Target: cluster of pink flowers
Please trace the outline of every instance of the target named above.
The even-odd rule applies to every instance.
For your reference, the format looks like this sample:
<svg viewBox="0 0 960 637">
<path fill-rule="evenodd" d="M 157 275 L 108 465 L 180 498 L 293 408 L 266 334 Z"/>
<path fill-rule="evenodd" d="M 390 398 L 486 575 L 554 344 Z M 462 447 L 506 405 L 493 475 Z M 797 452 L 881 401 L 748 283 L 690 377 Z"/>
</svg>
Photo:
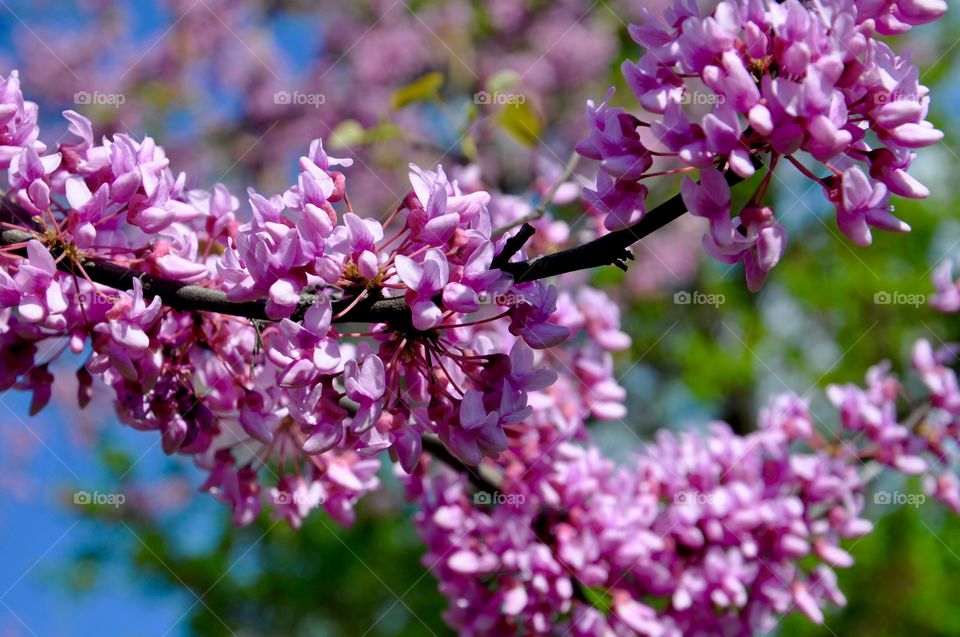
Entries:
<svg viewBox="0 0 960 637">
<path fill-rule="evenodd" d="M 75 108 L 77 94 L 122 96 L 122 103 L 91 111 L 98 128 L 117 132 L 161 126 L 169 156 L 191 175 L 214 179 L 228 169 L 259 184 L 283 187 L 286 175 L 276 169 L 302 150 L 303 142 L 319 135 L 327 138 L 347 119 L 374 132 L 388 118 L 401 132 L 375 144 L 349 142 L 358 163 L 350 178 L 356 202 L 369 209 L 386 210 L 404 190 L 403 167 L 396 157 L 428 164 L 461 154 L 454 141 L 469 128 L 488 178 L 494 180 L 505 174 L 517 184 L 538 174 L 535 158 L 554 157 L 539 145 L 528 152 L 498 135 L 498 103 L 474 104 L 474 92 L 496 90 L 496 77 L 515 78 L 509 95 L 521 95 L 571 145 L 584 133 L 580 107 L 618 58 L 621 22 L 637 16 L 631 0 L 605 0 L 610 12 L 587 0 L 540 4 L 502 0 L 429 0 L 415 4 L 370 0 L 313 2 L 249 0 L 150 0 L 150 11 L 169 20 L 144 34 L 141 10 L 122 0 L 99 0 L 72 7 L 81 18 L 54 21 L 40 11 L 19 13 L 27 24 L 12 24 L 13 64 L 23 70 L 31 94 L 44 104 Z M 445 68 L 452 68 L 443 91 L 444 108 L 426 111 L 415 104 L 398 111 L 390 106 L 393 93 L 424 75 Z M 180 122 L 185 111 L 199 124 L 185 131 L 170 121 Z M 577 41 L 577 56 L 569 56 L 559 41 Z M 296 24 L 296 46 L 289 47 L 289 24 Z M 257 143 L 262 131 L 270 129 L 269 143 Z M 467 108 L 477 108 L 477 122 L 469 121 Z M 215 108 L 228 100 L 230 109 Z M 446 35 L 459 33 L 456 43 Z"/>
<path fill-rule="evenodd" d="M 588 440 L 584 410 L 558 427 L 533 427 L 495 461 L 504 477 L 495 494 L 476 489 L 462 474 L 423 467 L 405 479 L 408 495 L 423 508 L 415 520 L 429 552 L 423 557 L 450 603 L 445 619 L 463 635 L 537 634 L 600 637 L 639 635 L 663 637 L 696 634 L 752 635 L 772 630 L 781 616 L 797 610 L 819 624 L 827 607 L 846 604 L 834 570 L 853 566 L 853 558 L 841 544 L 870 533 L 874 525 L 863 516 L 876 465 L 920 480 L 924 492 L 960 514 L 960 385 L 956 372 L 958 346 L 952 343 L 935 349 L 923 338 L 913 345 L 912 370 L 925 394 L 911 398 L 887 361 L 869 369 L 864 385 L 830 385 L 825 393 L 836 411 L 836 425 L 828 430 L 806 401 L 790 393 L 774 397 L 760 415 L 757 432 L 738 436 L 724 423 L 713 423 L 705 430 L 676 434 L 664 432 L 628 466 L 616 467 Z M 576 414 L 563 400 L 563 376 L 544 402 L 534 395 L 530 423 L 556 422 L 559 413 Z M 950 302 L 960 285 L 950 279 L 947 265 L 933 278 L 940 291 L 932 305 L 950 313 L 960 312 L 960 305 Z"/>
<path fill-rule="evenodd" d="M 641 180 L 667 172 L 700 171 L 700 181 L 684 178 L 682 194 L 689 211 L 710 221 L 710 231 L 704 238 L 705 249 L 725 264 L 744 262 L 748 287 L 756 292 L 783 254 L 787 235 L 766 200 L 769 184 L 779 163 L 786 160 L 821 187 L 835 208 L 838 226 L 855 244 L 869 245 L 872 228 L 904 233 L 910 227 L 892 214 L 891 195 L 925 198 L 929 191 L 907 172 L 918 148 L 939 142 L 943 135 L 926 120 L 930 91 L 919 83 L 918 69 L 875 36 L 903 32 L 912 26 L 932 22 L 946 13 L 946 1 L 788 0 L 722 0 L 706 15 L 693 0 L 677 0 L 661 21 L 650 13 L 643 24 L 630 27 L 632 38 L 646 50 L 638 62 L 626 61 L 621 70 L 644 112 L 636 116 L 606 102 L 588 107 L 592 135 L 578 146 L 579 153 L 602 162 L 596 188 L 588 193 L 591 204 L 606 216 L 605 224 L 611 231 L 637 223 L 644 215 L 648 189 Z M 761 165 L 767 170 L 747 204 L 733 216 L 729 180 L 750 178 Z M 651 173 L 655 158 L 672 157 L 682 168 Z M 795 156 L 802 150 L 817 166 L 805 164 Z"/>
<path fill-rule="evenodd" d="M 423 562 L 433 571 L 450 606 L 445 618 L 464 635 L 540 634 L 545 635 L 682 637 L 690 634 L 747 636 L 771 630 L 781 616 L 796 609 L 818 624 L 824 620 L 824 607 L 845 604 L 834 569 L 852 566 L 853 558 L 840 543 L 868 534 L 874 526 L 863 515 L 871 463 L 880 463 L 907 475 L 922 475 L 924 490 L 960 513 L 960 482 L 955 471 L 960 439 L 960 390 L 957 383 L 954 348 L 934 354 L 926 340 L 915 344 L 913 367 L 929 394 L 928 406 L 904 418 L 897 405 L 902 388 L 885 363 L 867 373 L 867 386 L 831 386 L 827 391 L 839 414 L 839 425 L 827 439 L 819 430 L 805 400 L 789 394 L 777 396 L 761 414 L 756 432 L 738 437 L 723 423 L 714 423 L 703 432 L 664 433 L 629 466 L 617 468 L 593 445 L 574 442 L 586 436 L 582 421 L 517 441 L 497 461 L 505 478 L 495 494 L 475 490 L 460 473 L 419 471 L 406 479 L 409 494 L 422 508 L 416 523 L 428 550 Z"/>
<path fill-rule="evenodd" d="M 266 196 L 249 189 L 250 220 L 242 223 L 239 200 L 221 184 L 208 191 L 186 189 L 184 174 L 173 174 L 162 148 L 148 138 L 140 142 L 122 133 L 95 143 L 89 120 L 67 110 L 71 138 L 50 152 L 37 140 L 36 105 L 23 100 L 15 72 L 3 84 L 9 196 L 30 219 L 10 218 L 6 223 L 34 232 L 32 239 L 1 248 L 0 303 L 6 355 L 16 356 L 4 385 L 32 390 L 39 407 L 50 397 L 49 359 L 36 357 L 42 343 L 66 336 L 73 354 L 90 353 L 81 371 L 81 405 L 88 401 L 94 374 L 114 390 L 119 417 L 133 428 L 159 431 L 165 452 L 191 455 L 211 474 L 205 487 L 232 506 L 237 523 L 252 522 L 266 500 L 294 523 L 320 503 L 340 520 L 349 521 L 351 503 L 377 484 L 375 455 L 386 451 L 409 472 L 419 463 L 423 434 L 438 437 L 459 459 L 471 464 L 500 453 L 531 412 L 527 394 L 553 384 L 558 374 L 538 367 L 535 351 L 553 346 L 582 330 L 590 339 L 548 355 L 575 369 L 582 411 L 620 416 L 624 391 L 614 382 L 611 353 L 630 345 L 620 328 L 617 308 L 601 292 L 584 288 L 576 300 L 539 281 L 517 284 L 490 264 L 507 237 L 493 238 L 489 193 L 462 189 L 443 172 L 411 167 L 409 196 L 383 223 L 353 213 L 343 172 L 352 162 L 328 156 L 317 139 L 301 159 L 297 183 L 281 194 Z M 138 272 L 221 291 L 237 304 L 265 298 L 269 324 L 221 314 L 179 311 L 145 296 Z M 404 300 L 410 315 L 377 323 L 367 332 L 341 332 L 335 325 L 354 308 L 389 299 Z M 82 266 L 80 255 L 131 268 L 130 290 L 120 291 L 95 283 Z M 261 490 L 260 482 L 273 473 L 273 490 Z"/>
</svg>

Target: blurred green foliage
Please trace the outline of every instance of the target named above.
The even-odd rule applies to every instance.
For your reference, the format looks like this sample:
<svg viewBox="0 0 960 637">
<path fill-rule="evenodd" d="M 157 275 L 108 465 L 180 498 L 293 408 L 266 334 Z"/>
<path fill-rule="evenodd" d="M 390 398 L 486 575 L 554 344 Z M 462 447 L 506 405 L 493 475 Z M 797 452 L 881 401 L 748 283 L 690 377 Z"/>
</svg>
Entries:
<svg viewBox="0 0 960 637">
<path fill-rule="evenodd" d="M 960 613 L 956 608 L 953 595 L 960 570 L 960 521 L 953 515 L 940 516 L 932 510 L 938 506 L 929 503 L 917 508 L 908 507 L 880 520 L 876 531 L 853 545 L 851 552 L 857 561 L 854 567 L 840 573 L 839 582 L 848 599 L 848 607 L 827 614 L 824 626 L 814 626 L 802 616 L 791 616 L 782 621 L 778 631 L 785 637 L 869 636 L 874 637 L 946 637 L 960 634 Z"/>
<path fill-rule="evenodd" d="M 214 637 L 235 634 L 331 637 L 342 635 L 374 636 L 448 634 L 441 617 L 444 604 L 426 570 L 419 564 L 420 546 L 409 522 L 399 515 L 385 516 L 366 513 L 348 531 L 322 516 L 312 516 L 299 531 L 293 531 L 284 524 L 263 519 L 241 532 L 224 525 L 218 531 L 214 549 L 193 556 L 178 552 L 176 537 L 167 529 L 146 524 L 135 527 L 142 544 L 133 547 L 132 566 L 152 580 L 189 588 L 203 600 L 195 604 L 187 618 L 192 634 Z"/>
</svg>

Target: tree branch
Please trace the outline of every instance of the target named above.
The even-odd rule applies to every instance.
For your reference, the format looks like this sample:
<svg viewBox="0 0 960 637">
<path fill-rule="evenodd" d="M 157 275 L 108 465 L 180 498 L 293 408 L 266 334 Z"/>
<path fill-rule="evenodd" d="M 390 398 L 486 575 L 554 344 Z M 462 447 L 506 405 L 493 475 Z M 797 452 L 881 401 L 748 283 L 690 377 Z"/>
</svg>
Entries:
<svg viewBox="0 0 960 637">
<path fill-rule="evenodd" d="M 493 268 L 501 269 L 508 263 L 511 258 L 521 250 L 526 243 L 536 232 L 535 228 L 528 223 L 524 222 L 521 226 L 518 232 L 514 235 L 507 239 L 501 252 L 494 257 L 491 264 Z"/>
<path fill-rule="evenodd" d="M 501 489 L 503 478 L 495 469 L 485 464 L 474 466 L 465 464 L 450 452 L 437 437 L 430 435 L 423 435 L 422 440 L 423 450 L 450 467 L 466 475 L 472 484 L 481 491 L 493 494 Z"/>
<path fill-rule="evenodd" d="M 634 257 L 626 248 L 682 216 L 687 210 L 681 195 L 679 193 L 646 213 L 640 221 L 631 226 L 605 235 L 587 243 L 569 249 L 523 261 L 504 264 L 500 266 L 501 270 L 511 275 L 516 283 L 528 282 L 581 270 L 604 266 L 613 265 L 623 268 L 625 260 L 629 260 Z M 743 180 L 731 172 L 726 172 L 726 178 L 731 187 Z"/>
<path fill-rule="evenodd" d="M 633 258 L 628 247 L 683 215 L 687 210 L 679 193 L 650 211 L 636 224 L 566 250 L 524 261 L 506 263 L 533 234 L 533 228 L 525 224 L 517 235 L 509 240 L 501 254 L 495 257 L 494 266 L 511 275 L 516 283 L 527 282 L 576 271 L 611 265 L 625 268 L 625 261 Z M 266 314 L 267 300 L 231 301 L 225 292 L 144 273 L 99 257 L 83 256 L 78 263 L 94 282 L 121 291 L 132 290 L 134 277 L 140 279 L 146 298 L 159 297 L 165 305 L 180 311 L 209 312 L 270 321 Z M 410 325 L 410 313 L 403 298 L 385 298 L 373 292 L 348 311 L 340 315 L 355 299 L 351 298 L 332 301 L 335 323 L 391 323 L 397 325 Z M 8 196 L 0 199 L 0 222 L 27 227 L 35 225 L 29 212 Z M 20 244 L 38 237 L 39 227 L 36 233 L 17 229 L 5 229 L 0 232 L 0 246 Z M 299 321 L 318 297 L 304 293 L 292 318 Z M 61 258 L 57 265 L 63 271 L 79 274 L 76 264 L 69 258 Z M 48 246 L 55 260 L 63 255 L 63 246 Z M 732 187 L 741 180 L 729 172 L 727 178 Z M 24 248 L 16 253 L 25 254 Z"/>
<path fill-rule="evenodd" d="M 94 282 L 121 291 L 132 290 L 135 277 L 141 281 L 144 294 L 147 298 L 160 297 L 163 304 L 180 311 L 203 311 L 270 321 L 266 314 L 266 300 L 242 301 L 231 301 L 225 292 L 144 273 L 99 257 L 83 257 L 78 263 Z M 333 320 L 340 323 L 357 322 L 372 323 L 389 322 L 404 323 L 409 321 L 409 311 L 403 298 L 387 298 L 372 295 L 358 303 L 347 313 Z M 8 199 L 1 199 L 0 204 L 0 221 L 22 224 L 31 217 L 26 210 Z M 37 238 L 36 234 L 25 230 L 4 229 L 0 234 L 0 245 L 5 246 L 23 243 Z M 293 318 L 297 321 L 317 299 L 316 295 L 303 295 Z M 79 270 L 69 258 L 63 258 L 58 263 L 59 269 L 79 275 Z M 350 298 L 332 301 L 334 315 L 342 312 L 354 299 Z M 63 248 L 53 244 L 49 248 L 55 260 L 63 254 Z M 18 249 L 16 253 L 25 254 L 25 249 Z"/>
<path fill-rule="evenodd" d="M 549 190 L 545 193 L 543 197 L 536 207 L 528 214 L 503 227 L 494 230 L 492 234 L 492 238 L 497 238 L 508 232 L 518 226 L 526 226 L 530 222 L 539 219 L 546 213 L 547 209 L 552 202 L 560 187 L 571 178 L 580 160 L 580 155 L 575 150 L 571 155 L 564 167 L 563 171 Z"/>
</svg>

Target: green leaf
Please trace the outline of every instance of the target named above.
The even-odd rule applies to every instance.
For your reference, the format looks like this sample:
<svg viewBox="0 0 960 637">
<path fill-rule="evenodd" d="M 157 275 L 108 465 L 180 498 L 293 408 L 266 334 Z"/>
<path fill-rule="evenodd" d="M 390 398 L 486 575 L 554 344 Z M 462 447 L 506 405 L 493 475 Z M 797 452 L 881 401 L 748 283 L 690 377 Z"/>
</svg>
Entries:
<svg viewBox="0 0 960 637">
<path fill-rule="evenodd" d="M 534 146 L 538 143 L 542 128 L 539 116 L 528 102 L 525 100 L 505 105 L 499 113 L 499 121 L 504 130 L 521 143 L 528 146 Z"/>
<path fill-rule="evenodd" d="M 478 149 L 475 141 L 471 136 L 467 135 L 463 139 L 461 146 L 462 153 L 469 161 L 476 161 L 478 154 Z"/>
<path fill-rule="evenodd" d="M 384 122 L 376 126 L 366 129 L 358 122 L 354 120 L 345 120 L 335 127 L 328 139 L 328 146 L 332 149 L 342 149 L 365 144 L 369 144 L 394 139 L 400 136 L 401 132 L 400 128 L 391 122 Z"/>
<path fill-rule="evenodd" d="M 409 104 L 414 102 L 431 100 L 436 98 L 445 78 L 442 72 L 431 72 L 421 77 L 409 84 L 396 90 L 393 94 L 391 100 L 392 109 L 400 109 Z"/>
<path fill-rule="evenodd" d="M 384 122 L 367 130 L 362 141 L 368 144 L 390 140 L 400 137 L 401 133 L 401 129 L 396 125 L 390 122 Z"/>
<path fill-rule="evenodd" d="M 117 476 L 125 476 L 132 467 L 133 463 L 129 455 L 122 450 L 112 446 L 105 449 L 102 453 L 102 461 L 104 465 L 111 474 Z"/>
<path fill-rule="evenodd" d="M 601 586 L 593 587 L 589 587 L 581 585 L 580 587 L 587 601 L 595 608 L 605 614 L 609 614 L 612 607 L 612 598 L 607 589 Z"/>
<path fill-rule="evenodd" d="M 499 92 L 504 91 L 514 86 L 519 83 L 521 76 L 515 71 L 510 69 L 506 69 L 496 73 L 489 77 L 486 83 L 487 90 L 491 92 Z"/>
<path fill-rule="evenodd" d="M 334 150 L 346 148 L 362 144 L 365 140 L 365 132 L 363 126 L 355 120 L 350 119 L 340 122 L 333 130 L 328 137 L 327 142 L 330 149 Z"/>
</svg>

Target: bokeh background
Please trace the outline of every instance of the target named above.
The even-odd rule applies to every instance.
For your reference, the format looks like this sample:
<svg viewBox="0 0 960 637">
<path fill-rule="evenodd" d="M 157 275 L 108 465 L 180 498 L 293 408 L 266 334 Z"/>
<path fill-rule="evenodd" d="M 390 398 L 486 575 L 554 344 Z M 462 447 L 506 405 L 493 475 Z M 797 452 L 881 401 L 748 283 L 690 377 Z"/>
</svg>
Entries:
<svg viewBox="0 0 960 637">
<path fill-rule="evenodd" d="M 407 163 L 444 164 L 448 171 L 534 203 L 566 161 L 585 126 L 583 106 L 617 84 L 615 102 L 630 103 L 619 76 L 619 61 L 638 54 L 625 29 L 643 6 L 659 12 L 662 0 L 137 0 L 0 0 L 0 73 L 21 69 L 25 95 L 40 103 L 49 145 L 66 130 L 58 113 L 70 107 L 93 119 L 99 132 L 154 136 L 197 187 L 223 181 L 239 194 L 248 184 L 269 193 L 285 189 L 310 138 L 324 137 L 331 152 L 357 159 L 348 176 L 354 208 L 379 218 L 404 196 Z M 29 396 L 13 391 L 0 395 L 0 636 L 329 636 L 448 635 L 435 582 L 422 565 L 409 509 L 386 468 L 381 474 L 388 487 L 361 502 L 358 523 L 347 529 L 315 513 L 298 533 L 265 518 L 243 531 L 234 529 L 221 505 L 195 491 L 202 480 L 188 462 L 164 457 L 157 438 L 121 427 L 103 399 L 78 412 L 72 373 L 80 360 L 59 369 L 54 405 L 31 417 Z M 921 152 L 916 173 L 934 192 L 927 202 L 898 202 L 900 214 L 914 229 L 906 238 L 878 235 L 871 249 L 857 249 L 840 236 L 820 192 L 786 169 L 774 181 L 778 215 L 791 234 L 787 255 L 760 295 L 747 293 L 741 271 L 701 258 L 698 223 L 686 219 L 643 241 L 630 272 L 598 271 L 594 280 L 620 299 L 633 347 L 617 359 L 619 381 L 628 389 L 628 418 L 592 424 L 592 431 L 608 454 L 625 460 L 660 428 L 684 429 L 721 418 L 745 433 L 771 394 L 790 390 L 808 396 L 829 425 L 821 389 L 831 382 L 860 382 L 868 366 L 885 358 L 901 368 L 913 340 L 960 341 L 960 328 L 925 305 L 933 266 L 960 255 L 960 64 L 960 18 L 955 11 L 944 22 L 914 30 L 906 42 L 934 95 L 932 120 L 947 133 L 945 142 Z M 839 576 L 850 605 L 827 614 L 826 626 L 814 627 L 801 617 L 786 618 L 776 629 L 779 635 L 947 636 L 960 634 L 955 582 L 960 578 L 960 522 L 932 503 L 903 507 L 870 502 L 878 530 L 848 547 L 858 564 Z M 77 491 L 124 494 L 122 507 L 75 505 Z M 656 199 L 675 193 L 677 182 L 664 178 L 652 196 Z M 556 211 L 577 230 L 577 205 Z M 678 303 L 684 293 L 717 303 Z M 880 483 L 879 490 L 907 490 L 918 486 Z M 588 181 L 593 167 L 582 162 L 577 172 Z M 507 103 L 496 95 L 523 96 Z"/>
</svg>

